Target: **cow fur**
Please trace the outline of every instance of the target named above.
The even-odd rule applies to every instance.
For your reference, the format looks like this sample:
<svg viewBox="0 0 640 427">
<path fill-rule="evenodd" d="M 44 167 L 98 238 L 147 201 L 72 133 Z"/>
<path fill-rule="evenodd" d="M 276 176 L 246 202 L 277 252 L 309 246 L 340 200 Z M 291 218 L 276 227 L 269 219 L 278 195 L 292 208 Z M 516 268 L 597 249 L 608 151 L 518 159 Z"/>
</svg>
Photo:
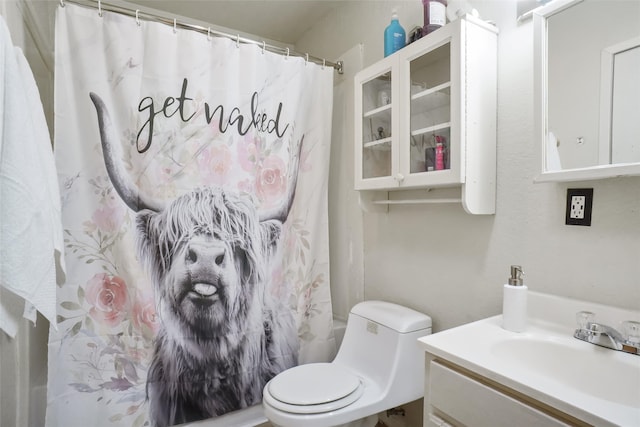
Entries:
<svg viewBox="0 0 640 427">
<path fill-rule="evenodd" d="M 259 403 L 262 397 L 262 389 L 268 380 L 281 371 L 297 364 L 298 343 L 294 321 L 288 308 L 270 298 L 265 286 L 269 279 L 268 262 L 281 228 L 278 221 L 258 222 L 256 209 L 249 199 L 221 189 L 205 188 L 181 196 L 160 213 L 144 210 L 137 215 L 138 253 L 152 276 L 159 302 L 159 312 L 162 327 L 156 339 L 153 360 L 148 375 L 147 390 L 153 424 L 158 427 L 193 421 L 216 416 Z M 199 282 L 216 287 L 215 296 L 202 299 L 193 289 Z M 194 247 L 200 248 L 194 255 Z"/>
</svg>

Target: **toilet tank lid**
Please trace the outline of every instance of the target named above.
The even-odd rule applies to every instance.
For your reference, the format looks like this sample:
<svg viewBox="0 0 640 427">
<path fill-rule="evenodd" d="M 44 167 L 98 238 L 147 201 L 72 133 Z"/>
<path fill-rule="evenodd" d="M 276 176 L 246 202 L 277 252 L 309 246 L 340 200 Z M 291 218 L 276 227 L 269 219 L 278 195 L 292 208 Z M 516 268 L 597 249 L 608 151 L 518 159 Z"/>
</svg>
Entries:
<svg viewBox="0 0 640 427">
<path fill-rule="evenodd" d="M 392 303 L 381 301 L 367 301 L 356 304 L 352 309 L 351 313 L 383 325 L 401 333 L 407 333 L 419 330 L 431 328 L 432 322 L 430 317 L 422 313 L 406 307 Z"/>
</svg>

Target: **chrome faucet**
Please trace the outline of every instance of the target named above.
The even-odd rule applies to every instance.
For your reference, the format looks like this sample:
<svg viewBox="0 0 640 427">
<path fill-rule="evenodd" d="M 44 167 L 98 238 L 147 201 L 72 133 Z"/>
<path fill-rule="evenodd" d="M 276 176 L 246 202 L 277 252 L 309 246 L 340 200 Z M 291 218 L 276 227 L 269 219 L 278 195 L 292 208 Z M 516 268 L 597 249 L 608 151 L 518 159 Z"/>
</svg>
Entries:
<svg viewBox="0 0 640 427">
<path fill-rule="evenodd" d="M 626 321 L 622 323 L 625 332 L 626 338 L 613 327 L 598 323 L 593 321 L 595 315 L 590 312 L 583 311 L 576 314 L 579 327 L 575 330 L 574 337 L 592 344 L 608 348 L 633 354 L 640 355 L 640 322 L 632 321 Z"/>
</svg>

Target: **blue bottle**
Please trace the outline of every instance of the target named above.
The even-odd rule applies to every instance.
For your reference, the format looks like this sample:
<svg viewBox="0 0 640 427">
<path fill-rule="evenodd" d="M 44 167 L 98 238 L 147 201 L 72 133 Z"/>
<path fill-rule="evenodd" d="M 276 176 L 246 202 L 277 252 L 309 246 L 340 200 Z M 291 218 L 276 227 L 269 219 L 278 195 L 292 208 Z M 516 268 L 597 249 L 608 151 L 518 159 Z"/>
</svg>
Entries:
<svg viewBox="0 0 640 427">
<path fill-rule="evenodd" d="M 394 8 L 392 12 L 391 23 L 385 28 L 384 39 L 384 56 L 387 57 L 395 52 L 405 46 L 406 39 L 406 35 L 405 31 L 398 21 L 397 11 Z"/>
</svg>

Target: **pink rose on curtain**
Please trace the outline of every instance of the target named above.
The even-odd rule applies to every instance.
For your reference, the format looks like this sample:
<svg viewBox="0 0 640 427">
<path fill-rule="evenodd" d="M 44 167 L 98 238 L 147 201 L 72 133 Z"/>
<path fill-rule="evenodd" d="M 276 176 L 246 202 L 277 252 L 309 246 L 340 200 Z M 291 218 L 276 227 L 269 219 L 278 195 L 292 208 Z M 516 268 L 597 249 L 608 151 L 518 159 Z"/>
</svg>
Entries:
<svg viewBox="0 0 640 427">
<path fill-rule="evenodd" d="M 226 145 L 218 144 L 202 150 L 198 155 L 197 160 L 198 171 L 202 179 L 204 184 L 212 184 L 221 185 L 225 183 L 228 174 L 231 168 L 232 164 L 231 154 L 229 149 Z"/>
<path fill-rule="evenodd" d="M 111 199 L 108 203 L 97 209 L 92 216 L 92 220 L 101 231 L 105 233 L 110 233 L 119 230 L 121 226 L 126 213 L 126 212 L 122 205 L 115 203 L 115 200 Z"/>
<path fill-rule="evenodd" d="M 246 136 L 242 142 L 237 145 L 237 160 L 242 169 L 247 172 L 252 172 L 257 161 L 259 157 L 261 142 L 259 138 Z"/>
<path fill-rule="evenodd" d="M 155 336 L 158 330 L 159 326 L 156 313 L 155 302 L 152 296 L 145 294 L 136 299 L 132 311 L 132 321 L 135 327 L 145 336 L 152 338 Z"/>
<path fill-rule="evenodd" d="M 268 207 L 279 203 L 286 190 L 287 180 L 284 161 L 279 157 L 272 155 L 264 159 L 257 171 L 256 182 L 256 189 L 257 195 L 261 201 L 263 206 Z"/>
<path fill-rule="evenodd" d="M 87 283 L 86 300 L 92 307 L 89 312 L 90 316 L 96 321 L 107 325 L 113 327 L 117 326 L 126 317 L 129 297 L 126 283 L 120 277 L 114 276 L 110 276 L 105 273 L 98 273 L 91 278 Z"/>
</svg>

